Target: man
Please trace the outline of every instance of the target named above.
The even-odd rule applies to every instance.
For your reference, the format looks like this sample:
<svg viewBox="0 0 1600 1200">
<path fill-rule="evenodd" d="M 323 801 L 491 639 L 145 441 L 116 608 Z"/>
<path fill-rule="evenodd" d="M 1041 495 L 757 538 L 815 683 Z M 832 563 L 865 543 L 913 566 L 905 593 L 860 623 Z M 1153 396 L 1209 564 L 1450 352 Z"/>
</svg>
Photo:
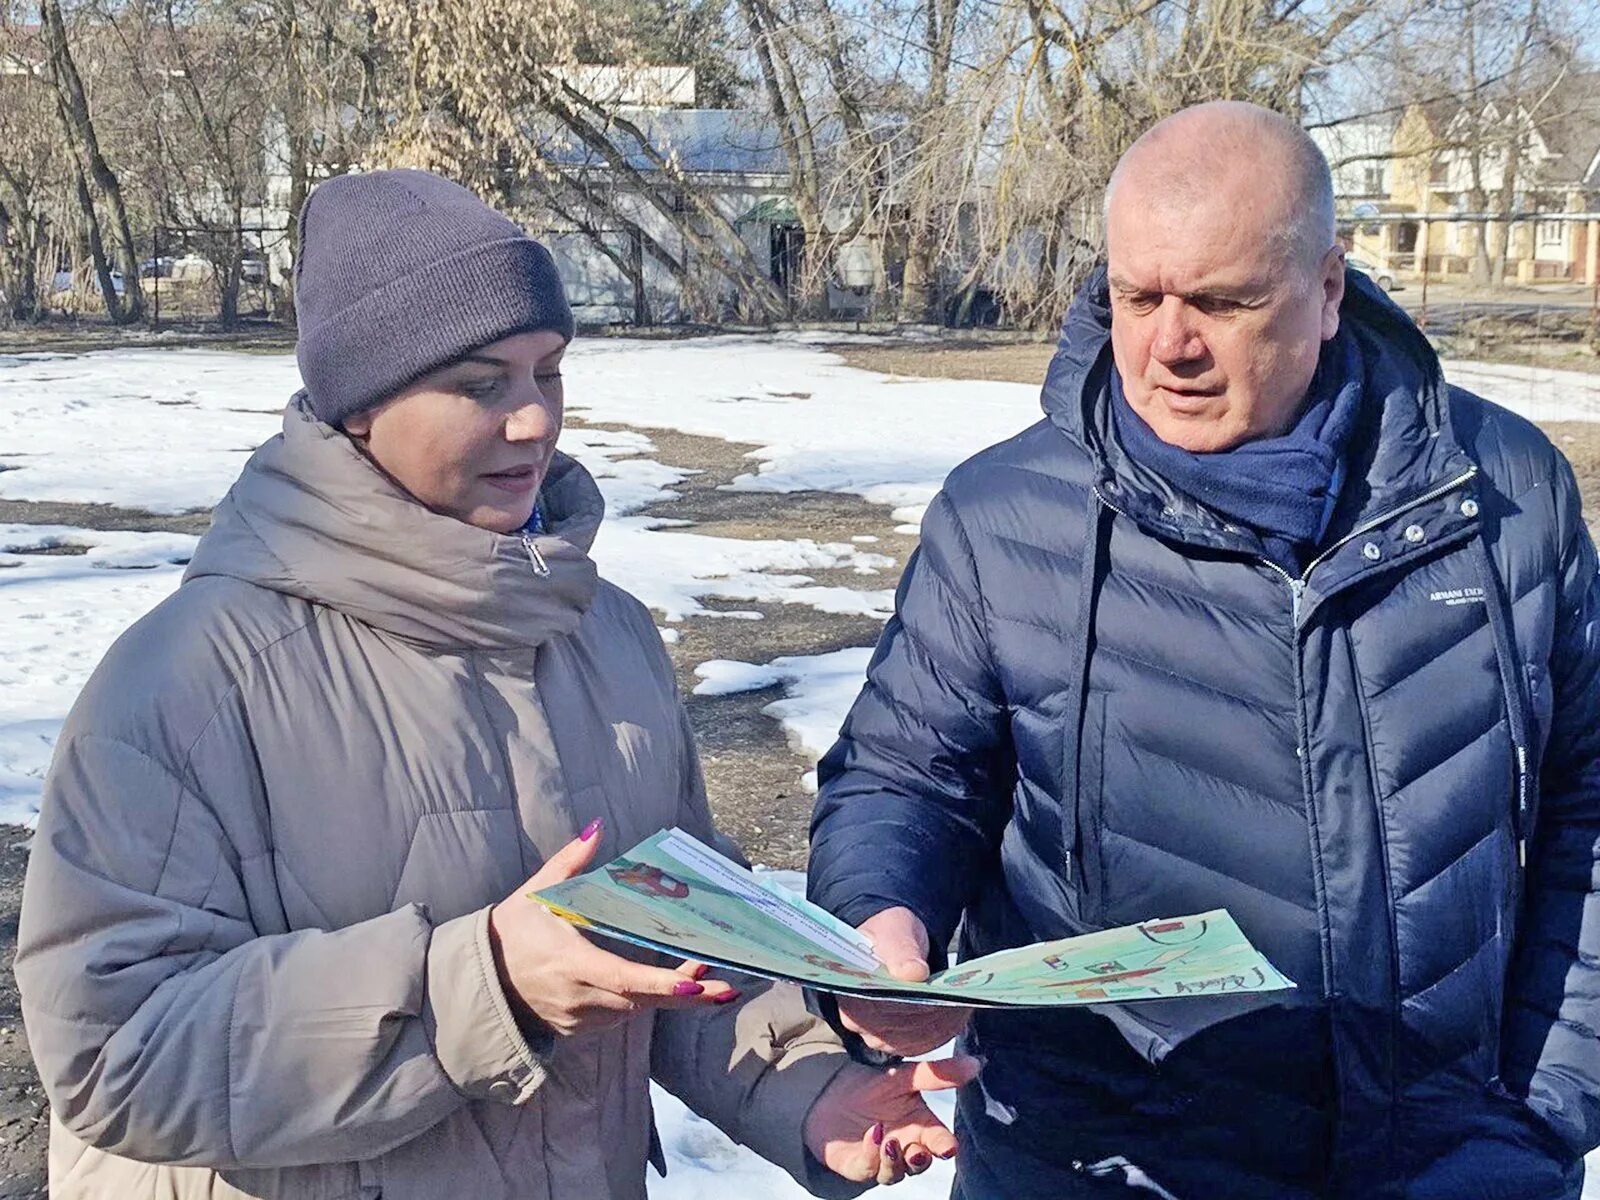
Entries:
<svg viewBox="0 0 1600 1200">
<path fill-rule="evenodd" d="M 1151 129 L 1120 162 L 1107 193 L 1107 265 L 1075 300 L 1044 387 L 1045 420 L 956 468 L 933 503 L 864 688 L 822 770 L 809 876 L 812 898 L 869 934 L 898 975 L 921 977 L 959 927 L 963 956 L 1149 919 L 1225 908 L 1298 990 L 1049 1012 L 969 1013 L 841 1001 L 841 1021 L 874 1049 L 916 1054 L 959 1032 L 988 1065 L 960 1099 L 958 1197 L 985 1200 L 1116 1194 L 1131 1185 L 1178 1197 L 1577 1197 L 1583 1152 L 1600 1141 L 1600 911 L 1593 896 L 1600 815 L 1600 587 L 1571 468 L 1534 426 L 1444 383 L 1431 347 L 1397 308 L 1342 264 L 1326 162 L 1294 124 L 1254 106 L 1224 102 L 1183 111 Z"/>
</svg>

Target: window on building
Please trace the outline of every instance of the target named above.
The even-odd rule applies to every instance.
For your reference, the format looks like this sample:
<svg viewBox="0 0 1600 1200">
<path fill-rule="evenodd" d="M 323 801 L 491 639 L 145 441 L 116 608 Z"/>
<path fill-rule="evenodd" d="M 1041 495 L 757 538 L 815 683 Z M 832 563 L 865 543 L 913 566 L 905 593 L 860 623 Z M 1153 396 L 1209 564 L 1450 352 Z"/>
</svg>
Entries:
<svg viewBox="0 0 1600 1200">
<path fill-rule="evenodd" d="M 1537 241 L 1540 248 L 1557 247 L 1563 246 L 1564 241 L 1564 223 L 1559 221 L 1539 221 L 1537 225 Z"/>
<path fill-rule="evenodd" d="M 1369 164 L 1364 168 L 1363 177 L 1363 190 L 1366 195 L 1383 195 L 1383 167 L 1378 164 Z"/>
</svg>

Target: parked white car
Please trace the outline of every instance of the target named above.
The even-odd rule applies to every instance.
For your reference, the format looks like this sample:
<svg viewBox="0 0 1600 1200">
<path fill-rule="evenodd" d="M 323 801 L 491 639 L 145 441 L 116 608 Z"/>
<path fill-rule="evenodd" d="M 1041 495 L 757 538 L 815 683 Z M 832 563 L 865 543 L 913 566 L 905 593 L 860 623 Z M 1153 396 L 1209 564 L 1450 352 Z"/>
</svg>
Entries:
<svg viewBox="0 0 1600 1200">
<path fill-rule="evenodd" d="M 57 293 L 72 292 L 77 285 L 91 292 L 98 291 L 99 285 L 98 280 L 93 271 L 86 270 L 80 280 L 70 271 L 59 271 L 55 273 L 52 285 L 53 291 Z M 121 297 L 125 291 L 124 278 L 120 271 L 114 269 L 110 272 L 114 292 Z"/>
<path fill-rule="evenodd" d="M 1399 286 L 1392 271 L 1386 268 L 1381 268 L 1367 260 L 1347 254 L 1345 262 L 1349 267 L 1369 277 L 1386 293 L 1394 291 Z"/>
</svg>

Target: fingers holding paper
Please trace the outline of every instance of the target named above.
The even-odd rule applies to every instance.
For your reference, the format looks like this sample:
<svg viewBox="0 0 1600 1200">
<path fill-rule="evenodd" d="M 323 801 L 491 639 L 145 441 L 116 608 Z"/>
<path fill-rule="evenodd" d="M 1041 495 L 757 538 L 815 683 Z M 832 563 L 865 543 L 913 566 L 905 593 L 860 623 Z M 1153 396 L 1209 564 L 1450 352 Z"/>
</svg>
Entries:
<svg viewBox="0 0 1600 1200">
<path fill-rule="evenodd" d="M 592 862 L 600 841 L 597 821 L 551 858 L 529 881 L 491 910 L 489 925 L 491 947 L 500 981 L 509 1001 L 522 1019 L 534 1018 L 560 1036 L 594 1032 L 623 1022 L 643 1009 L 680 1008 L 731 1003 L 740 992 L 722 980 L 703 980 L 705 966 L 688 960 L 675 969 L 644 965 L 599 948 L 572 926 L 529 897 L 529 893 L 584 872 Z"/>
<path fill-rule="evenodd" d="M 972 1012 L 970 1008 L 897 1003 L 840 996 L 838 1002 L 841 1021 L 872 1049 L 900 1055 L 926 1054 L 949 1042 L 967 1027 Z M 926 959 L 930 940 L 921 921 L 908 908 L 894 907 L 876 914 L 858 927 L 872 942 L 874 951 L 893 977 L 910 981 L 926 980 L 930 974 Z"/>
</svg>

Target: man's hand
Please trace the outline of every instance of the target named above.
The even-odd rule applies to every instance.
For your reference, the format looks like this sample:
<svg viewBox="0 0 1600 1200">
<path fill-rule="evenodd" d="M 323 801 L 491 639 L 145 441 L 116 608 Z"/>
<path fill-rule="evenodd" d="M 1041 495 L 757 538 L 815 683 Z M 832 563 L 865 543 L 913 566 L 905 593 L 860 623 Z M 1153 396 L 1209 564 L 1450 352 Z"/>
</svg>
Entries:
<svg viewBox="0 0 1600 1200">
<path fill-rule="evenodd" d="M 528 897 L 529 893 L 584 872 L 599 846 L 599 821 L 595 823 L 550 858 L 536 875 L 490 912 L 489 931 L 497 972 L 508 1000 L 524 1020 L 531 1015 L 559 1035 L 590 1033 L 622 1023 L 644 1009 L 693 1007 L 732 1002 L 741 994 L 724 981 L 700 982 L 706 967 L 687 961 L 674 970 L 643 965 L 598 948 L 571 925 Z"/>
<path fill-rule="evenodd" d="M 975 1058 L 959 1057 L 935 1062 L 904 1063 L 882 1071 L 850 1063 L 836 1076 L 812 1107 L 804 1123 L 803 1138 L 812 1155 L 828 1169 L 848 1179 L 888 1185 L 927 1169 L 934 1157 L 949 1158 L 956 1154 L 956 1138 L 925 1104 L 922 1092 L 960 1087 L 977 1076 L 981 1063 Z"/>
<path fill-rule="evenodd" d="M 861 1036 L 866 1045 L 875 1050 L 906 1056 L 925 1054 L 943 1046 L 966 1028 L 972 1013 L 971 1008 L 906 1004 L 839 996 L 838 1007 L 843 1025 Z M 870 939 L 877 955 L 894 978 L 918 982 L 929 977 L 927 961 L 929 938 L 921 920 L 905 907 L 894 907 L 876 914 L 857 928 Z"/>
</svg>

